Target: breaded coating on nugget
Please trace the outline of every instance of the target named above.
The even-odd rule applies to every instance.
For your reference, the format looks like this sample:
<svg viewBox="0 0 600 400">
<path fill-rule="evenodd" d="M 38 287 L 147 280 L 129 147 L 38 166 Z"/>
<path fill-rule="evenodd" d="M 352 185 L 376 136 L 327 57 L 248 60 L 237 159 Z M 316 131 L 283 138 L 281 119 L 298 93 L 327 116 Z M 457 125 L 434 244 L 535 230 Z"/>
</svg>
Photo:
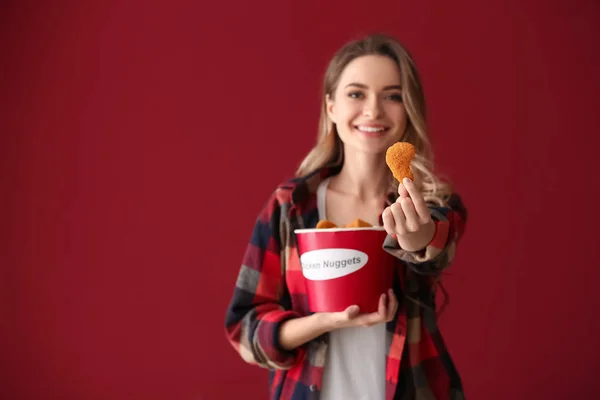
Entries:
<svg viewBox="0 0 600 400">
<path fill-rule="evenodd" d="M 372 225 L 360 219 L 357 219 L 352 222 L 351 223 L 344 226 L 346 228 L 368 227 L 372 227 Z"/>
<path fill-rule="evenodd" d="M 316 228 L 318 229 L 337 228 L 337 225 L 332 222 L 328 220 L 321 220 L 317 223 Z"/>
<path fill-rule="evenodd" d="M 410 165 L 411 160 L 415 157 L 416 151 L 415 147 L 411 144 L 406 142 L 398 142 L 388 148 L 386 152 L 386 162 L 394 177 L 396 179 L 401 183 L 404 178 L 407 177 L 412 180 L 414 180 L 414 176 L 411 170 Z"/>
</svg>

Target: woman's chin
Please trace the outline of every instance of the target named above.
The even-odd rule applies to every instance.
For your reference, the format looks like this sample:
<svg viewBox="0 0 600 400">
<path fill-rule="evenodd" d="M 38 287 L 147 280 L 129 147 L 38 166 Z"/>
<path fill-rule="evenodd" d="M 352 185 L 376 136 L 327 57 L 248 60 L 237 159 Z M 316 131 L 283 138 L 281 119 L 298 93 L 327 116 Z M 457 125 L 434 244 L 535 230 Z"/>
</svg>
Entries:
<svg viewBox="0 0 600 400">
<path fill-rule="evenodd" d="M 376 143 L 346 143 L 344 147 L 345 152 L 348 153 L 348 151 L 355 153 L 369 154 L 374 155 L 379 155 L 384 154 L 387 150 L 394 142 L 386 141 L 380 141 Z"/>
</svg>

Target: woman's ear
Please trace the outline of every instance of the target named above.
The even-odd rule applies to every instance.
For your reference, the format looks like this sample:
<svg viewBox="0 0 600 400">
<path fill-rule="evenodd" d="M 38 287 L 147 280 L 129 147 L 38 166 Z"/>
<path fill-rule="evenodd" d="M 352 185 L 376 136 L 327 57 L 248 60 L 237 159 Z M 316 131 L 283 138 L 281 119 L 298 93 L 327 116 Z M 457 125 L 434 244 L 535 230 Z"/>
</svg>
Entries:
<svg viewBox="0 0 600 400">
<path fill-rule="evenodd" d="M 329 118 L 334 124 L 336 123 L 335 114 L 334 102 L 330 94 L 326 94 L 326 99 L 325 97 L 327 114 Z"/>
</svg>

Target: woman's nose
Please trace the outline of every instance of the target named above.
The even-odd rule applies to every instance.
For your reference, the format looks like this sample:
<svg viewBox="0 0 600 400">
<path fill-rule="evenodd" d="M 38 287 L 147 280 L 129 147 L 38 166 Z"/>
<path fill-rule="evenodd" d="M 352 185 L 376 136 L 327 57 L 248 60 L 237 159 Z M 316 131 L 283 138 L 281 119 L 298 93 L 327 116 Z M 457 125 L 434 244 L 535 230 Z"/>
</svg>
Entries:
<svg viewBox="0 0 600 400">
<path fill-rule="evenodd" d="M 375 119 L 379 117 L 381 113 L 381 106 L 378 100 L 376 99 L 371 99 L 367 101 L 366 101 L 364 105 L 363 111 L 363 115 L 372 119 Z"/>
</svg>

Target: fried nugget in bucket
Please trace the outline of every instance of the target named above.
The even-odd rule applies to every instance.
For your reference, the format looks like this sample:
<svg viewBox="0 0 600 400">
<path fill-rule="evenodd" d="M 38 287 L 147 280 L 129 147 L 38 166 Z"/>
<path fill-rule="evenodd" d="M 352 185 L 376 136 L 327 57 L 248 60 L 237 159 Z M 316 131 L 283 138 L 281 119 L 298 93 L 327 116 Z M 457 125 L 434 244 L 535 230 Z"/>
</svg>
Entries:
<svg viewBox="0 0 600 400">
<path fill-rule="evenodd" d="M 321 220 L 317 223 L 316 228 L 319 229 L 324 229 L 333 228 L 337 228 L 337 225 L 334 223 L 328 220 Z"/>
<path fill-rule="evenodd" d="M 414 181 L 414 176 L 411 170 L 410 165 L 411 160 L 415 157 L 416 151 L 415 147 L 411 144 L 406 142 L 398 142 L 388 148 L 386 152 L 386 163 L 393 174 L 394 178 L 401 182 L 406 177 Z"/>
<path fill-rule="evenodd" d="M 360 219 L 356 219 L 349 224 L 345 225 L 344 228 L 351 228 L 368 227 L 372 227 L 372 225 Z"/>
</svg>

